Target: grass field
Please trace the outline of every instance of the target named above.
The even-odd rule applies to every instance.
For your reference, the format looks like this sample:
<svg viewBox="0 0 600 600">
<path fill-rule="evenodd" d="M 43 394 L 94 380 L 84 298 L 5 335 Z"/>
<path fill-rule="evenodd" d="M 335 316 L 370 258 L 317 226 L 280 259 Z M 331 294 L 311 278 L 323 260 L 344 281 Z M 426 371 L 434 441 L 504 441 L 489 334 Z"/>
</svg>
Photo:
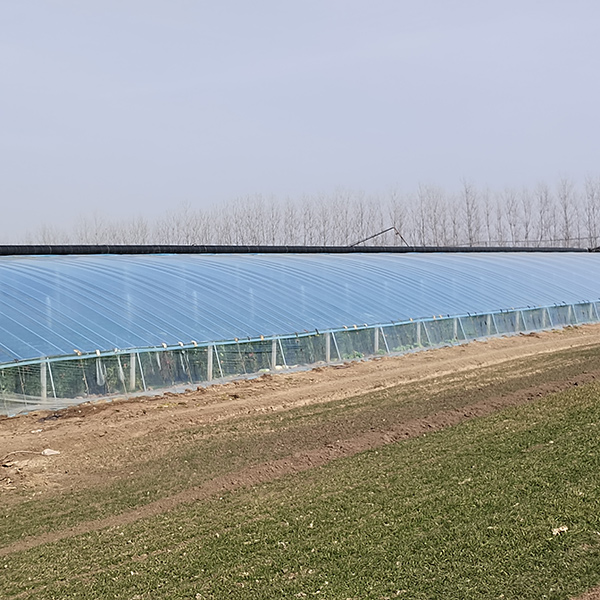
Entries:
<svg viewBox="0 0 600 600">
<path fill-rule="evenodd" d="M 119 598 L 131 600 L 167 598 L 197 599 L 220 598 L 396 598 L 569 598 L 600 583 L 600 385 L 593 383 L 436 432 L 328 463 L 324 466 L 256 486 L 218 495 L 122 527 L 113 527 L 10 554 L 0 559 L 0 598 Z M 154 484 L 136 480 L 138 499 Z M 69 497 L 64 495 L 62 510 L 69 514 Z M 35 515 L 30 512 L 31 525 L 35 531 Z M 82 498 L 74 495 L 74 509 Z"/>
</svg>

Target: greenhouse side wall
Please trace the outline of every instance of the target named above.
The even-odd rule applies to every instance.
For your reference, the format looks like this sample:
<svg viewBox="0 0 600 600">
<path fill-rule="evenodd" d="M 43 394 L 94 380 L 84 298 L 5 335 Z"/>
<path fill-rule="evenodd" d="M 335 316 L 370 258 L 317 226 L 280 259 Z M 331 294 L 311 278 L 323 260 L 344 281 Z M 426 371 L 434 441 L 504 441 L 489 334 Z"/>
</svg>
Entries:
<svg viewBox="0 0 600 600">
<path fill-rule="evenodd" d="M 12 364 L 0 365 L 0 414 L 11 415 L 38 410 L 54 410 L 93 400 L 156 393 L 172 388 L 181 389 L 237 378 L 252 377 L 265 373 L 313 366 L 379 355 L 400 354 L 431 348 L 455 345 L 477 339 L 552 329 L 600 321 L 600 302 L 581 303 L 509 310 L 483 314 L 435 317 L 405 322 L 356 326 L 256 339 L 227 341 L 208 344 L 163 348 L 147 348 L 73 357 L 58 357 Z"/>
</svg>

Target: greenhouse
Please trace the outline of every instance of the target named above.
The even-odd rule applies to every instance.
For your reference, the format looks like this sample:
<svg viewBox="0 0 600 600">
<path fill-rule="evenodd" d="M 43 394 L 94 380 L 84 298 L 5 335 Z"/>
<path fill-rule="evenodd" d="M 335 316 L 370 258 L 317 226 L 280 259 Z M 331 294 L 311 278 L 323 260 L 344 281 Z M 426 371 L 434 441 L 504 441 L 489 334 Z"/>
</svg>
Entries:
<svg viewBox="0 0 600 600">
<path fill-rule="evenodd" d="M 15 255 L 0 256 L 0 412 L 8 415 L 41 408 L 58 408 L 89 400 L 191 385 L 289 368 L 464 342 L 470 339 L 544 329 L 600 320 L 600 253 L 589 252 L 304 252 Z"/>
</svg>

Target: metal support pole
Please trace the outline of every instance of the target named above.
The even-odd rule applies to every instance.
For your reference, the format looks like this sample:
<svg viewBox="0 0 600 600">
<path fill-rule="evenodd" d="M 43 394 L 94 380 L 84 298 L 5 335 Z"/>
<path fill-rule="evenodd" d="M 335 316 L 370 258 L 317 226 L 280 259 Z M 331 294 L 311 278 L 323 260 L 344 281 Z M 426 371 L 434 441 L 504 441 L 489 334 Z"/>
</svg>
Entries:
<svg viewBox="0 0 600 600">
<path fill-rule="evenodd" d="M 379 351 L 379 328 L 374 328 L 374 352 L 376 355 Z"/>
<path fill-rule="evenodd" d="M 487 336 L 491 336 L 492 320 L 492 315 L 490 314 L 489 313 L 486 317 Z"/>
<path fill-rule="evenodd" d="M 287 363 L 284 352 L 282 344 L 281 338 L 278 338 L 278 343 L 282 359 L 283 363 L 284 366 L 287 367 Z"/>
<path fill-rule="evenodd" d="M 325 360 L 327 363 L 331 362 L 331 338 L 332 334 L 328 331 L 325 335 Z"/>
<path fill-rule="evenodd" d="M 130 371 L 129 376 L 130 374 L 129 383 L 130 391 L 135 390 L 136 386 L 136 353 L 130 353 Z"/>
<path fill-rule="evenodd" d="M 141 361 L 140 353 L 136 353 L 141 378 L 144 391 L 147 391 L 147 387 L 146 385 L 144 373 Z"/>
<path fill-rule="evenodd" d="M 334 332 L 331 332 L 331 336 L 335 346 L 336 352 L 338 356 L 338 360 L 340 360 L 341 362 L 342 359 L 337 342 L 337 341 L 335 337 Z"/>
<path fill-rule="evenodd" d="M 520 311 L 515 311 L 515 332 L 519 332 L 520 330 Z"/>
<path fill-rule="evenodd" d="M 456 340 L 458 339 L 458 319 L 456 316 L 453 320 L 453 339 Z"/>
<path fill-rule="evenodd" d="M 50 362 L 48 362 L 47 365 L 47 369 L 50 379 L 51 386 L 53 394 L 53 397 L 56 398 L 56 391 L 54 382 L 53 375 Z"/>
<path fill-rule="evenodd" d="M 421 346 L 421 322 L 419 322 L 421 321 L 417 322 L 417 346 Z"/>
<path fill-rule="evenodd" d="M 427 339 L 427 343 L 430 347 L 431 346 L 431 342 L 427 328 L 426 324 L 424 322 L 423 324 L 423 329 L 425 332 L 425 334 Z"/>
<path fill-rule="evenodd" d="M 494 313 L 491 313 L 492 320 L 494 327 L 496 331 L 496 334 L 498 334 L 500 333 L 498 328 Z"/>
<path fill-rule="evenodd" d="M 545 329 L 547 325 L 547 313 L 545 308 L 542 308 L 542 329 Z"/>
<path fill-rule="evenodd" d="M 460 326 L 460 329 L 462 333 L 464 341 L 465 340 L 467 340 L 467 337 L 465 332 L 464 327 L 462 323 L 462 320 L 459 316 L 458 318 L 458 322 Z"/>
<path fill-rule="evenodd" d="M 576 312 L 573 305 L 569 305 L 569 323 L 572 324 L 578 324 L 578 321 Z"/>
<path fill-rule="evenodd" d="M 239 342 L 236 342 L 237 350 L 238 351 L 239 363 L 243 369 L 243 374 L 247 373 L 245 360 L 242 354 Z"/>
<path fill-rule="evenodd" d="M 213 345 L 209 345 L 207 348 L 207 381 L 212 381 L 213 377 Z"/>
<path fill-rule="evenodd" d="M 386 351 L 389 355 L 390 350 L 383 328 L 380 328 L 382 338 L 384 342 L 386 349 Z"/>
<path fill-rule="evenodd" d="M 216 346 L 213 346 L 214 348 L 215 355 L 220 374 L 220 377 L 223 378 L 224 376 L 223 372 L 219 355 Z"/>
<path fill-rule="evenodd" d="M 275 337 L 272 338 L 271 355 L 271 369 L 274 371 L 277 363 L 277 341 Z"/>
<path fill-rule="evenodd" d="M 544 309 L 546 310 L 549 322 L 550 322 L 550 326 L 552 327 L 554 326 L 553 323 L 551 316 L 551 314 L 549 308 Z"/>
<path fill-rule="evenodd" d="M 121 361 L 120 356 L 119 354 L 116 355 L 118 367 L 118 378 L 123 386 L 124 393 L 128 391 L 127 390 L 125 382 L 125 376 Z"/>
<path fill-rule="evenodd" d="M 189 382 L 192 383 L 193 379 L 192 376 L 192 372 L 191 365 L 188 352 L 184 350 L 183 353 L 184 364 L 185 364 L 187 372 Z"/>
<path fill-rule="evenodd" d="M 47 365 L 46 361 L 40 362 L 40 370 L 41 398 L 46 399 L 47 397 Z"/>
</svg>

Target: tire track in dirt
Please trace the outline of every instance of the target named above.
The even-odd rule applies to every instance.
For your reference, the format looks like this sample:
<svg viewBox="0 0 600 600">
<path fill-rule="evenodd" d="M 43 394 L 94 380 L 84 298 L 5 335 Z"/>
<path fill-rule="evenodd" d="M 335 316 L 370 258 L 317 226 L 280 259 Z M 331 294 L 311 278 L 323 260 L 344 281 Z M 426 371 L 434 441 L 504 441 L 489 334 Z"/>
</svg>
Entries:
<svg viewBox="0 0 600 600">
<path fill-rule="evenodd" d="M 0 419 L 1 456 L 17 451 L 41 452 L 45 447 L 59 450 L 61 455 L 50 460 L 28 462 L 25 484 L 31 492 L 86 487 L 103 482 L 110 471 L 133 459 L 128 452 L 132 440 L 140 440 L 144 445 L 146 455 L 159 456 L 166 451 L 160 438 L 186 428 L 225 421 L 232 418 L 326 403 L 400 385 L 417 385 L 447 376 L 466 377 L 482 369 L 529 357 L 555 353 L 570 349 L 600 346 L 600 325 L 588 325 L 577 328 L 494 339 L 464 345 L 366 361 L 319 367 L 310 371 L 270 374 L 254 380 L 241 380 L 180 394 L 168 393 L 160 397 L 148 397 L 117 400 L 109 403 L 88 403 L 53 413 L 37 413 L 9 419 Z M 10 495 L 6 494 L 5 501 L 12 502 Z"/>
<path fill-rule="evenodd" d="M 383 430 L 371 430 L 352 438 L 333 442 L 319 448 L 295 453 L 287 457 L 253 466 L 217 477 L 199 486 L 187 489 L 171 496 L 165 497 L 138 508 L 105 518 L 83 522 L 69 528 L 19 540 L 0 549 L 0 557 L 104 529 L 122 527 L 140 520 L 154 517 L 184 505 L 203 500 L 224 492 L 234 492 L 240 489 L 269 482 L 285 476 L 317 468 L 337 459 L 349 457 L 364 451 L 377 449 L 386 445 L 450 427 L 471 419 L 486 416 L 512 406 L 520 405 L 547 395 L 600 379 L 600 370 L 561 381 L 523 389 L 511 394 L 486 399 L 459 409 L 441 410 L 423 418 L 408 420 Z M 581 600 L 600 600 L 600 596 L 584 596 Z"/>
</svg>

